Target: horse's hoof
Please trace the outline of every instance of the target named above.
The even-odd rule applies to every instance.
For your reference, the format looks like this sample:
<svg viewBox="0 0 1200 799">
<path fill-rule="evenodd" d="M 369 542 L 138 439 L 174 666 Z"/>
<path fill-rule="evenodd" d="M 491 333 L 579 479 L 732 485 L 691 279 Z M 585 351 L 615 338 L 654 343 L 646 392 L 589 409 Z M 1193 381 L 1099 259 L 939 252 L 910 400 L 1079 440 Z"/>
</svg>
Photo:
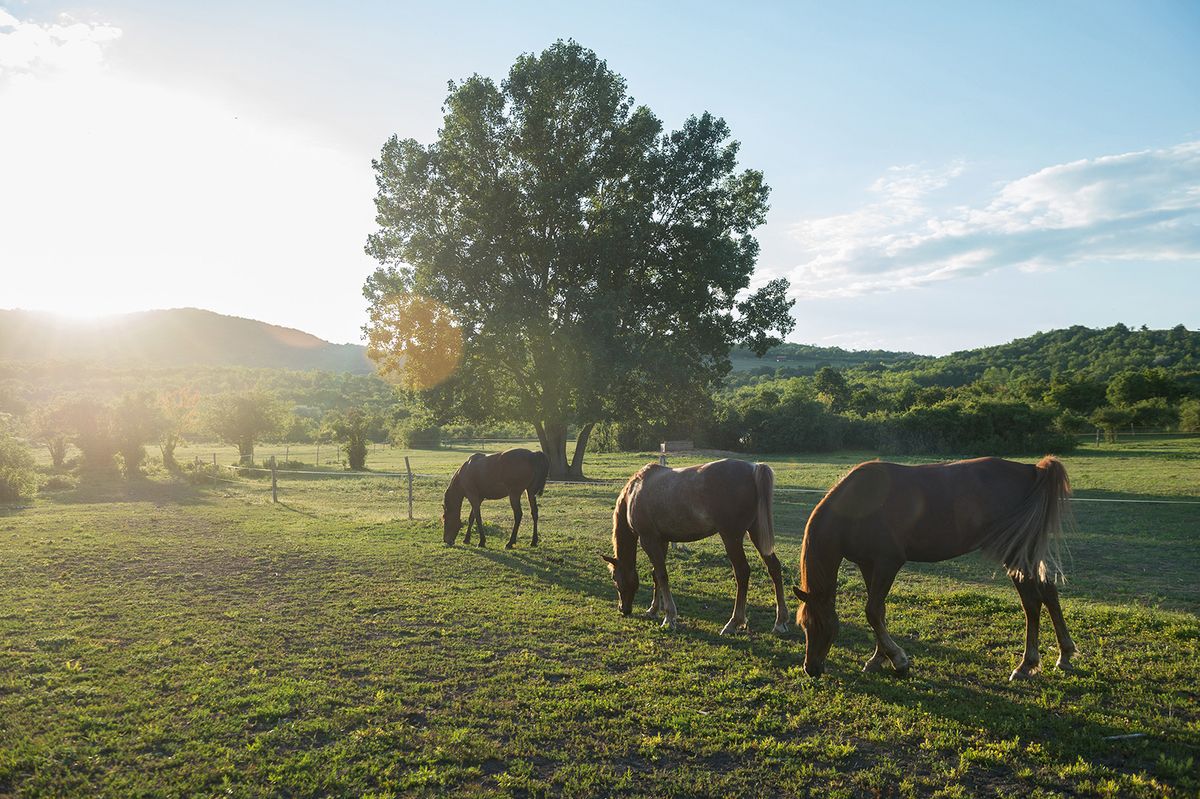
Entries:
<svg viewBox="0 0 1200 799">
<path fill-rule="evenodd" d="M 719 635 L 726 636 L 736 633 L 743 625 L 731 620 L 724 626 Z"/>
<path fill-rule="evenodd" d="M 1010 675 L 1009 682 L 1033 678 L 1040 670 L 1040 666 L 1036 663 L 1032 664 L 1021 663 Z"/>
<path fill-rule="evenodd" d="M 776 623 L 773 628 L 773 632 L 777 634 L 784 635 L 788 633 L 789 629 L 786 623 Z"/>
<path fill-rule="evenodd" d="M 893 668 L 897 676 L 902 677 L 906 677 L 910 670 L 911 662 L 906 656 L 904 659 L 897 663 L 898 662 L 892 661 Z"/>
<path fill-rule="evenodd" d="M 505 547 L 505 548 L 510 550 L 514 548 L 514 543 L 512 542 L 508 542 Z"/>
<path fill-rule="evenodd" d="M 883 660 L 875 658 L 871 658 L 864 664 L 863 671 L 865 673 L 878 673 L 882 671 L 883 667 Z"/>
<path fill-rule="evenodd" d="M 533 539 L 531 542 L 531 547 L 537 547 L 539 543 L 537 539 Z"/>
<path fill-rule="evenodd" d="M 1074 665 L 1066 658 L 1060 657 L 1056 664 L 1056 668 L 1065 673 L 1073 673 L 1075 669 Z"/>
<path fill-rule="evenodd" d="M 677 630 L 679 626 L 678 619 L 669 617 L 664 619 L 661 625 L 662 628 L 672 630 Z"/>
<path fill-rule="evenodd" d="M 657 609 L 652 608 L 648 608 L 645 612 L 645 616 L 650 619 L 658 619 L 658 613 Z"/>
</svg>

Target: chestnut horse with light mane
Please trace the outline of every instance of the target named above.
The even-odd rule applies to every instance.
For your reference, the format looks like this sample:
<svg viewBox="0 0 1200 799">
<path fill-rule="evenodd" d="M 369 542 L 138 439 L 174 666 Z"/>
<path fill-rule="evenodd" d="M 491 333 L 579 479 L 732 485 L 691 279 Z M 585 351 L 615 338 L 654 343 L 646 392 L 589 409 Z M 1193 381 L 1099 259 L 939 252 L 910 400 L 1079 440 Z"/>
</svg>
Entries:
<svg viewBox="0 0 1200 799">
<path fill-rule="evenodd" d="M 521 448 L 514 448 L 486 456 L 481 453 L 472 454 L 460 467 L 452 478 L 444 496 L 443 528 L 445 544 L 452 547 L 462 526 L 461 509 L 465 497 L 471 507 L 464 543 L 470 544 L 472 526 L 478 522 L 478 547 L 485 547 L 485 534 L 480 512 L 482 500 L 508 497 L 514 514 L 514 527 L 505 548 L 513 548 L 522 519 L 521 493 L 527 494 L 533 521 L 532 546 L 538 546 L 538 507 L 536 497 L 543 492 L 550 465 L 545 454 Z"/>
<path fill-rule="evenodd" d="M 639 539 L 653 566 L 654 596 L 647 613 L 653 618 L 664 612 L 663 627 L 676 628 L 679 615 L 668 584 L 665 560 L 669 543 L 695 541 L 719 533 L 734 571 L 737 588 L 733 615 L 722 630 L 722 636 L 746 626 L 746 602 L 750 569 L 743 548 L 743 539 L 747 532 L 768 569 L 776 591 L 776 632 L 786 632 L 788 616 L 779 561 L 774 551 L 773 505 L 774 473 L 767 464 L 725 459 L 697 466 L 673 469 L 655 464 L 646 465 L 629 480 L 619 496 L 613 514 L 613 556 L 603 555 L 617 589 L 621 614 L 629 615 L 638 587 L 636 556 Z"/>
<path fill-rule="evenodd" d="M 900 675 L 909 671 L 910 659 L 887 632 L 884 602 L 898 571 L 906 561 L 938 562 L 979 550 L 1003 564 L 1017 589 L 1027 619 L 1024 657 L 1009 679 L 1032 676 L 1039 668 L 1038 638 L 1041 606 L 1045 606 L 1053 623 L 1059 647 L 1058 668 L 1068 670 L 1076 648 L 1066 628 L 1055 583 L 1062 570 L 1055 551 L 1070 488 L 1066 470 L 1058 459 L 1047 455 L 1035 466 L 992 457 L 950 463 L 911 466 L 875 461 L 858 465 L 830 490 L 813 511 L 805 528 L 800 565 L 800 587 L 793 589 L 802 603 L 796 619 L 806 632 L 805 672 L 814 677 L 822 673 L 826 656 L 839 628 L 835 604 L 838 568 L 844 557 L 859 566 L 867 586 L 866 617 L 876 636 L 877 648 L 863 670 L 879 671 L 886 659 Z"/>
</svg>

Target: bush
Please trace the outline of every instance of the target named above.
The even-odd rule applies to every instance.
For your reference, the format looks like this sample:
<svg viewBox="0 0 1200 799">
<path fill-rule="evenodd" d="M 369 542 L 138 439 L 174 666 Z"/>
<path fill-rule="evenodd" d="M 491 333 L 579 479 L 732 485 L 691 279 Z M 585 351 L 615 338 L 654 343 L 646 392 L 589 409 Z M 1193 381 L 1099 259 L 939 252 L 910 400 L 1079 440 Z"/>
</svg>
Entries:
<svg viewBox="0 0 1200 799">
<path fill-rule="evenodd" d="M 1180 406 L 1180 416 L 1179 427 L 1180 431 L 1189 432 L 1200 432 L 1200 399 L 1185 400 Z"/>
<path fill-rule="evenodd" d="M 36 492 L 38 485 L 33 459 L 24 443 L 9 431 L 7 424 L 0 420 L 0 502 L 13 502 L 32 497 Z"/>
<path fill-rule="evenodd" d="M 426 421 L 410 417 L 397 422 L 392 428 L 389 438 L 394 446 L 405 449 L 437 449 L 440 445 L 442 434 L 441 428 Z"/>
<path fill-rule="evenodd" d="M 950 400 L 929 407 L 919 406 L 887 421 L 880 431 L 879 447 L 882 451 L 899 454 L 933 453 L 971 456 L 1062 452 L 1075 449 L 1075 438 L 1054 428 L 1055 413 L 1051 408 L 1031 406 L 1025 403 L 985 400 L 960 401 Z"/>
<path fill-rule="evenodd" d="M 1054 419 L 1053 426 L 1059 432 L 1070 435 L 1074 435 L 1091 431 L 1094 427 L 1085 415 L 1069 410 L 1064 410 Z"/>
</svg>

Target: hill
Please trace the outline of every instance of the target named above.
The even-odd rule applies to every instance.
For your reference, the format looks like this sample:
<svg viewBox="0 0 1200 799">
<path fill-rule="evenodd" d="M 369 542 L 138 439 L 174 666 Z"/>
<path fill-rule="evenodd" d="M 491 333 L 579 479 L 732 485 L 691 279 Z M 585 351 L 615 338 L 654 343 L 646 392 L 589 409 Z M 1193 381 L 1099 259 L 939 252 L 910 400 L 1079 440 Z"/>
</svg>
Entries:
<svg viewBox="0 0 1200 799">
<path fill-rule="evenodd" d="M 1001 345 L 957 352 L 939 358 L 896 365 L 901 369 L 958 370 L 968 381 L 980 378 L 989 368 L 1047 378 L 1057 374 L 1103 381 L 1122 371 L 1157 367 L 1185 371 L 1200 370 L 1200 331 L 1190 331 L 1181 324 L 1166 330 L 1132 329 L 1120 323 L 1107 328 L 1091 328 L 1080 326 L 1042 332 Z"/>
<path fill-rule="evenodd" d="M 298 330 L 194 308 L 185 308 L 132 313 L 90 320 L 70 320 L 46 313 L 0 309 L 0 362 L 85 362 L 99 366 L 166 368 L 197 366 L 228 366 L 345 372 L 364 374 L 374 371 L 362 345 L 334 344 Z"/>
<path fill-rule="evenodd" d="M 825 366 L 842 369 L 864 366 L 933 360 L 931 356 L 922 356 L 909 352 L 898 352 L 883 350 L 848 350 L 838 347 L 824 347 L 794 343 L 784 343 L 770 349 L 761 359 L 747 349 L 735 348 L 730 355 L 734 372 L 751 372 L 757 374 L 777 373 L 781 376 L 811 375 Z"/>
</svg>

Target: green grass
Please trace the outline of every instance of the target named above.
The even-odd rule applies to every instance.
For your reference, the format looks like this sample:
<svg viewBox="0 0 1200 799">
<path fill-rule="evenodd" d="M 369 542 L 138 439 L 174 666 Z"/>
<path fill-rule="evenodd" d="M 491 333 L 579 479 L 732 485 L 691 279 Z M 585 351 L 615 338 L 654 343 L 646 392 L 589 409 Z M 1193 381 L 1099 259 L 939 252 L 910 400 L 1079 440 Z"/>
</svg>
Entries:
<svg viewBox="0 0 1200 799">
<path fill-rule="evenodd" d="M 857 570 L 844 567 L 840 603 L 844 627 L 818 682 L 803 675 L 803 635 L 772 636 L 773 607 L 765 569 L 753 564 L 750 635 L 719 637 L 732 605 L 732 579 L 719 540 L 671 553 L 669 567 L 685 628 L 668 633 L 646 619 L 620 617 L 600 553 L 608 550 L 613 485 L 549 486 L 542 500 L 542 548 L 529 549 L 528 514 L 516 551 L 501 549 L 512 519 L 506 502 L 486 503 L 490 548 L 443 547 L 439 523 L 441 479 L 418 479 L 414 521 L 408 521 L 403 480 L 373 476 L 282 479 L 279 505 L 271 505 L 266 480 L 229 476 L 234 482 L 112 481 L 47 492 L 29 507 L 0 515 L 0 796 L 513 795 L 803 795 L 813 790 L 833 796 L 1191 796 L 1200 791 L 1200 592 L 1200 506 L 1079 502 L 1063 611 L 1082 652 L 1075 675 L 1047 672 L 1033 681 L 1009 684 L 1006 677 L 1019 658 L 1023 621 L 1017 597 L 1001 570 L 978 558 L 905 568 L 891 596 L 888 622 L 915 663 L 908 679 L 859 672 L 872 646 Z M 1065 460 L 1080 497 L 1200 500 L 1200 441 L 1148 441 L 1079 450 Z M 866 453 L 773 458 L 780 488 L 824 488 Z M 793 580 L 804 519 L 819 495 L 779 491 L 779 552 Z M 591 477 L 623 478 L 649 458 L 646 454 L 589 457 Z M 420 473 L 449 475 L 467 451 L 408 453 Z M 368 461 L 377 470 L 396 469 L 404 454 L 387 450 Z M 1047 666 L 1055 655 L 1048 623 L 1041 648 Z M 698 453 L 671 457 L 674 465 L 709 459 Z"/>
</svg>

